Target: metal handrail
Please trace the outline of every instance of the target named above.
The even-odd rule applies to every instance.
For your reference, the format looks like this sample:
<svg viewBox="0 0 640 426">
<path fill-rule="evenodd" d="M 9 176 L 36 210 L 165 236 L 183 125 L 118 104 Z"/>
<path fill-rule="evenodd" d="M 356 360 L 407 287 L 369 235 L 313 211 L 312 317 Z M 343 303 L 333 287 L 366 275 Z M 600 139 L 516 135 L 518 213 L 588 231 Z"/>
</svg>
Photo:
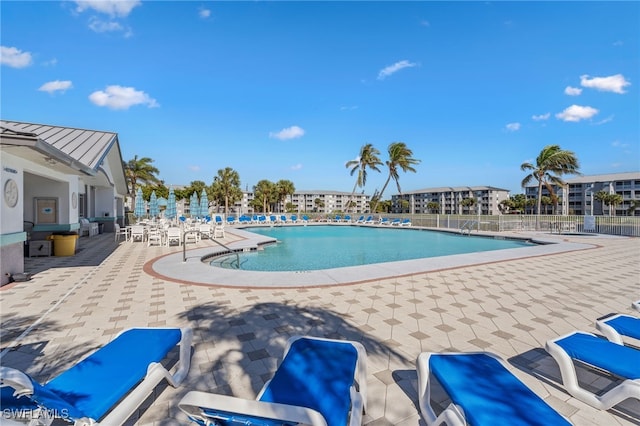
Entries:
<svg viewBox="0 0 640 426">
<path fill-rule="evenodd" d="M 183 262 L 186 262 L 186 243 L 185 236 L 189 233 L 197 233 L 201 236 L 203 233 L 199 230 L 188 230 L 183 232 L 182 238 L 183 250 Z M 220 242 L 214 238 L 210 238 L 210 240 L 216 243 L 226 249 L 227 251 L 236 255 L 236 260 L 239 270 L 240 268 L 240 263 L 239 254 L 224 244 Z"/>
</svg>

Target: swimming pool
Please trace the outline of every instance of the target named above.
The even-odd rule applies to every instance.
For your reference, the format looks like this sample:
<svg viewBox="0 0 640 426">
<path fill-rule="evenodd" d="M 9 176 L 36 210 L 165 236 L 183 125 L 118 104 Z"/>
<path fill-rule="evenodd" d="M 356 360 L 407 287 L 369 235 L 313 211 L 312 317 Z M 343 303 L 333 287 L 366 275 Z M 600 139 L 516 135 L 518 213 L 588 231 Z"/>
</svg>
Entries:
<svg viewBox="0 0 640 426">
<path fill-rule="evenodd" d="M 499 250 L 531 246 L 527 241 L 474 236 L 466 236 L 442 232 L 403 228 L 365 227 L 321 225 L 317 226 L 255 227 L 246 230 L 251 232 L 276 239 L 278 244 L 266 245 L 263 250 L 239 253 L 241 269 L 247 271 L 311 271 L 372 264 Z M 213 266 L 235 268 L 230 261 L 236 258 L 232 257 L 215 259 L 209 263 Z"/>
</svg>

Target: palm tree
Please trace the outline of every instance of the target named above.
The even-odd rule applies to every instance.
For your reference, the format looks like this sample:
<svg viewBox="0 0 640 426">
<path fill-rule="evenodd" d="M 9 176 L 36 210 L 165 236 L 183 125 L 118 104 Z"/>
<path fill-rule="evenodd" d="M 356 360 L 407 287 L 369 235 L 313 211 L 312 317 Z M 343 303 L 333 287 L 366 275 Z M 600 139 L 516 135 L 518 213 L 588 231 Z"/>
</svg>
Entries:
<svg viewBox="0 0 640 426">
<path fill-rule="evenodd" d="M 409 171 L 416 173 L 416 171 L 413 165 L 419 164 L 421 160 L 414 159 L 412 150 L 408 148 L 404 142 L 392 142 L 388 147 L 388 159 L 386 162 L 389 172 L 387 179 L 380 192 L 371 209 L 374 213 L 379 199 L 381 199 L 384 192 L 391 179 L 395 181 L 397 186 L 398 192 L 401 193 L 398 170 L 400 168 L 405 173 Z"/>
<path fill-rule="evenodd" d="M 348 212 L 357 187 L 362 187 L 366 184 L 367 170 L 366 172 L 367 167 L 373 170 L 380 172 L 378 166 L 383 164 L 378 156 L 380 153 L 371 143 L 362 145 L 358 159 L 349 161 L 345 164 L 347 168 L 351 168 L 350 175 L 352 176 L 356 171 L 358 172 L 355 185 L 347 203 L 347 212 Z"/>
<path fill-rule="evenodd" d="M 224 168 L 226 169 L 219 169 L 216 176 L 214 178 L 211 188 L 212 197 L 220 203 L 224 202 L 225 208 L 225 214 L 228 214 L 230 203 L 234 203 L 242 198 L 242 191 L 240 187 L 240 178 L 238 172 L 229 167 Z"/>
<path fill-rule="evenodd" d="M 272 200 L 276 192 L 276 188 L 274 183 L 268 180 L 264 179 L 258 182 L 254 187 L 255 198 L 261 200 L 262 206 L 262 212 L 265 213 L 267 212 L 267 206 Z"/>
<path fill-rule="evenodd" d="M 466 209 L 463 209 L 468 213 L 466 214 L 471 214 L 471 207 L 473 207 L 476 203 L 476 199 L 474 198 L 464 198 L 460 203 L 462 207 L 466 207 Z"/>
<path fill-rule="evenodd" d="M 627 211 L 628 215 L 633 216 L 635 215 L 635 212 L 640 205 L 640 200 L 630 200 L 630 204 L 628 209 Z"/>
<path fill-rule="evenodd" d="M 288 180 L 279 180 L 276 184 L 277 191 L 279 199 L 278 200 L 280 204 L 285 204 L 287 196 L 292 196 L 295 192 L 295 188 L 294 183 Z"/>
<path fill-rule="evenodd" d="M 157 168 L 151 164 L 154 160 L 148 157 L 139 158 L 136 154 L 134 158 L 123 164 L 125 170 L 125 174 L 129 181 L 131 193 L 135 193 L 136 188 L 138 183 L 151 184 L 157 184 L 161 183 L 160 179 L 156 176 L 159 172 Z"/>
<path fill-rule="evenodd" d="M 440 204 L 439 203 L 434 201 L 431 201 L 427 203 L 427 207 L 433 214 L 434 210 L 437 214 L 438 213 L 440 208 Z"/>
<path fill-rule="evenodd" d="M 579 174 L 579 162 L 573 151 L 562 150 L 559 145 L 548 145 L 541 151 L 536 160 L 536 164 L 526 162 L 521 165 L 521 171 L 531 170 L 531 173 L 524 178 L 521 183 L 522 187 L 527 186 L 532 179 L 536 179 L 538 183 L 538 192 L 536 214 L 540 215 L 542 196 L 542 189 L 543 185 L 547 188 L 553 200 L 555 196 L 552 185 L 563 186 L 565 184 L 560 177 L 565 174 Z"/>
<path fill-rule="evenodd" d="M 615 216 L 615 206 L 620 204 L 623 202 L 623 198 L 621 195 L 614 193 L 608 193 L 605 191 L 599 191 L 593 196 L 596 200 L 609 207 L 609 216 Z"/>
<path fill-rule="evenodd" d="M 154 160 L 148 157 L 139 158 L 136 154 L 134 158 L 123 164 L 125 175 L 129 181 L 129 185 L 130 194 L 132 194 L 132 206 L 135 206 L 136 190 L 138 183 L 151 184 L 158 184 L 162 181 L 155 175 L 159 174 L 159 170 L 151 164 Z"/>
</svg>

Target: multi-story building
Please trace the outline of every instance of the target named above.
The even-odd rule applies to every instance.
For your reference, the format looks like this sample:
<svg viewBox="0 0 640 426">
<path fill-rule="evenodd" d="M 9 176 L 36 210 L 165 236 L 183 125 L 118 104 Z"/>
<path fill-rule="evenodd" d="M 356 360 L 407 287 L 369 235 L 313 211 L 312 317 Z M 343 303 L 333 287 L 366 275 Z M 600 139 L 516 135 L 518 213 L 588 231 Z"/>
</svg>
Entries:
<svg viewBox="0 0 640 426">
<path fill-rule="evenodd" d="M 286 199 L 285 205 L 289 203 L 294 204 L 296 212 L 314 212 L 321 213 L 346 212 L 348 203 L 351 196 L 351 192 L 345 192 L 325 190 L 315 190 L 311 191 L 298 191 Z M 255 197 L 254 193 L 250 191 L 243 191 L 242 199 L 234 204 L 233 208 L 235 213 L 240 214 L 250 214 L 254 213 L 254 209 L 251 205 Z M 363 213 L 369 209 L 370 196 L 360 193 L 355 193 L 351 202 L 355 204 L 353 208 L 348 210 L 352 213 Z M 286 206 L 282 205 L 278 211 L 284 211 Z"/>
<path fill-rule="evenodd" d="M 469 213 L 479 213 L 485 215 L 494 215 L 501 214 L 500 207 L 500 202 L 509 198 L 509 190 L 488 186 L 475 186 L 471 187 L 446 187 L 430 188 L 407 192 L 392 196 L 392 213 L 399 213 L 464 214 Z M 473 200 L 473 202 L 463 201 L 467 199 Z"/>
<path fill-rule="evenodd" d="M 582 176 L 562 180 L 567 184 L 563 187 L 552 186 L 554 192 L 558 198 L 559 209 L 558 214 L 584 215 L 609 215 L 610 207 L 595 198 L 595 194 L 601 191 L 611 194 L 617 194 L 622 196 L 622 203 L 615 206 L 615 214 L 611 211 L 611 215 L 621 216 L 630 215 L 629 211 L 633 201 L 640 201 L 640 172 L 622 173 Z M 528 199 L 538 199 L 538 188 L 537 183 L 525 188 L 525 194 Z M 525 213 L 531 214 L 535 213 L 535 206 L 528 206 Z M 550 196 L 549 191 L 543 185 L 542 196 Z M 640 209 L 636 209 L 633 215 L 640 215 Z"/>
</svg>

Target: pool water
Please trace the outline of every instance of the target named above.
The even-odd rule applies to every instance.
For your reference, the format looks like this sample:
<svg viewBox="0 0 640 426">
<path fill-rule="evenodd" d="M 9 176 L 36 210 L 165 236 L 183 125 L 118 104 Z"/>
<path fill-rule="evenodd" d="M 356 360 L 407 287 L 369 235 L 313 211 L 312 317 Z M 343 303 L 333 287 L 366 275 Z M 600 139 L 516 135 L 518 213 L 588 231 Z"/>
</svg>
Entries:
<svg viewBox="0 0 640 426">
<path fill-rule="evenodd" d="M 278 243 L 265 246 L 263 250 L 240 253 L 240 269 L 255 271 L 308 271 L 434 257 L 531 246 L 531 243 L 525 241 L 452 234 L 444 232 L 430 231 L 406 228 L 393 228 L 319 225 L 313 226 L 258 227 L 245 230 L 277 239 Z M 221 258 L 212 261 L 211 265 L 224 267 L 230 263 Z"/>
</svg>

